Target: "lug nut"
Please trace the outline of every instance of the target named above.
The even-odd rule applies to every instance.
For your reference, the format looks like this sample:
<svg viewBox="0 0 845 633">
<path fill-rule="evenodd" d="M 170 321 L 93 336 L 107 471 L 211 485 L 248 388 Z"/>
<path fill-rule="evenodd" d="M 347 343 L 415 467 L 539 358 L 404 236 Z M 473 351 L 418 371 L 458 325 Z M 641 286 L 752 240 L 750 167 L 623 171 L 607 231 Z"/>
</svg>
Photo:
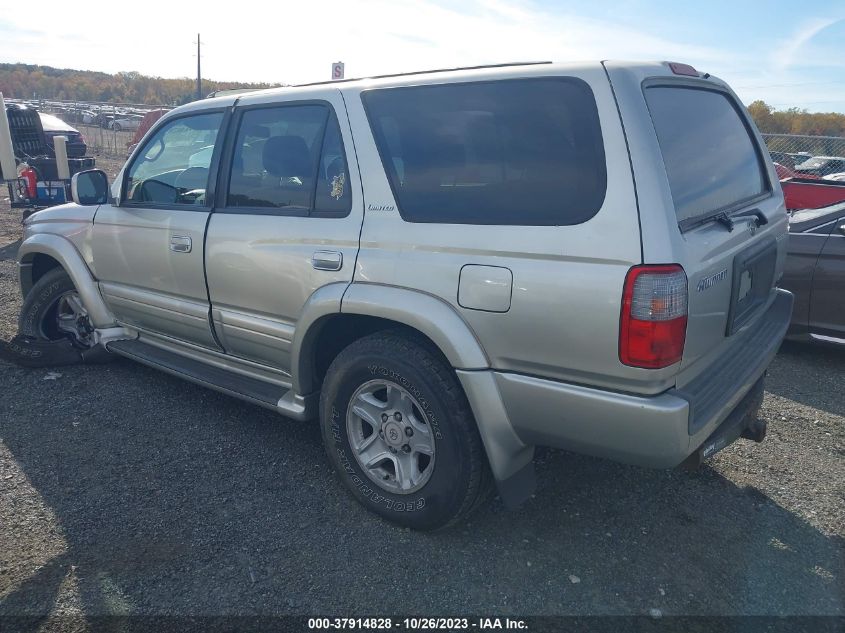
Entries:
<svg viewBox="0 0 845 633">
<path fill-rule="evenodd" d="M 396 412 L 394 415 L 394 419 L 397 421 L 401 421 L 402 419 L 402 415 L 400 412 Z"/>
<path fill-rule="evenodd" d="M 402 447 L 402 451 L 406 453 L 410 453 L 410 447 L 408 444 L 404 444 Z"/>
<path fill-rule="evenodd" d="M 395 454 L 397 451 L 395 447 L 391 446 L 390 445 L 389 450 L 390 452 Z"/>
<path fill-rule="evenodd" d="M 379 437 L 382 439 L 384 439 L 384 434 L 383 430 L 379 430 Z"/>
<path fill-rule="evenodd" d="M 387 422 L 388 418 L 388 416 L 386 413 L 382 413 L 381 418 L 383 422 Z"/>
<path fill-rule="evenodd" d="M 406 436 L 410 437 L 414 434 L 413 430 L 410 426 L 405 428 L 405 432 Z"/>
</svg>

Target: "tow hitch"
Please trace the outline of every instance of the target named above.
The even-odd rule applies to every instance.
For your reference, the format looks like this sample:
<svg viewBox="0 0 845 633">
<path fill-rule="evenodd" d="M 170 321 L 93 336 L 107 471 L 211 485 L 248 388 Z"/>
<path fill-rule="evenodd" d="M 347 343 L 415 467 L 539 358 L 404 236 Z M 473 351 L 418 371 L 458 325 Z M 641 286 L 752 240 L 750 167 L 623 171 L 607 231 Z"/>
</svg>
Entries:
<svg viewBox="0 0 845 633">
<path fill-rule="evenodd" d="M 762 442 L 766 435 L 767 423 L 756 416 L 763 399 L 764 387 L 764 377 L 761 377 L 716 430 L 704 441 L 700 447 L 680 465 L 685 468 L 693 470 L 697 468 L 707 459 L 719 451 L 731 444 L 740 437 L 758 442 Z"/>
</svg>

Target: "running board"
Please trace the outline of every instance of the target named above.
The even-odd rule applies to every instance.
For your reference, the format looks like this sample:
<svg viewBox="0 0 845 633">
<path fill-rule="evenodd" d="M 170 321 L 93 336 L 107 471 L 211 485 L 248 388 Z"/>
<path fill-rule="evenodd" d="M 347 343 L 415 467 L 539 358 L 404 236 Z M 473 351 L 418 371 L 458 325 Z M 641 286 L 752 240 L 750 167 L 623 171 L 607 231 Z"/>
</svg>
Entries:
<svg viewBox="0 0 845 633">
<path fill-rule="evenodd" d="M 232 372 L 137 339 L 135 340 L 117 340 L 106 343 L 107 349 L 112 352 L 195 383 L 270 409 L 297 420 L 306 420 L 315 416 L 316 396 L 303 397 L 280 385 Z"/>
</svg>

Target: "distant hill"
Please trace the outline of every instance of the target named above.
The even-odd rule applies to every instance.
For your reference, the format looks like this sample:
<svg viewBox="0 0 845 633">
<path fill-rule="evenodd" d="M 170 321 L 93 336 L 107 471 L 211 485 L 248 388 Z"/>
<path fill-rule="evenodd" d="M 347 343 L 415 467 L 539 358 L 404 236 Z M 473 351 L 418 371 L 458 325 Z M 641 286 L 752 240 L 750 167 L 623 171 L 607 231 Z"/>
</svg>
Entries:
<svg viewBox="0 0 845 633">
<path fill-rule="evenodd" d="M 120 72 L 116 74 L 68 69 L 59 69 L 48 66 L 0 63 L 0 91 L 8 98 L 30 99 L 34 97 L 46 99 L 160 105 L 178 105 L 195 99 L 196 79 L 182 78 L 169 79 L 142 75 L 137 72 Z M 240 88 L 262 89 L 272 87 L 279 84 L 202 80 L 203 96 L 215 91 Z"/>
</svg>

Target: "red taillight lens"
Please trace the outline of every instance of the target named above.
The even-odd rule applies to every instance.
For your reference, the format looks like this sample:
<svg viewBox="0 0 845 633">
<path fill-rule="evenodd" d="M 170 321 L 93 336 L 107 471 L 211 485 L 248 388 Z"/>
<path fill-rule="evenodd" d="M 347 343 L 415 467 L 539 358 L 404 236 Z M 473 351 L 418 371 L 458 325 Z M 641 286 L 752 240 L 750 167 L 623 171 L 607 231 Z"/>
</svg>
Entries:
<svg viewBox="0 0 845 633">
<path fill-rule="evenodd" d="M 666 367 L 680 361 L 683 354 L 687 321 L 687 304 L 688 300 L 687 277 L 682 267 L 678 265 L 644 265 L 631 268 L 625 278 L 620 325 L 619 356 L 622 363 L 631 366 L 652 369 Z"/>
</svg>

